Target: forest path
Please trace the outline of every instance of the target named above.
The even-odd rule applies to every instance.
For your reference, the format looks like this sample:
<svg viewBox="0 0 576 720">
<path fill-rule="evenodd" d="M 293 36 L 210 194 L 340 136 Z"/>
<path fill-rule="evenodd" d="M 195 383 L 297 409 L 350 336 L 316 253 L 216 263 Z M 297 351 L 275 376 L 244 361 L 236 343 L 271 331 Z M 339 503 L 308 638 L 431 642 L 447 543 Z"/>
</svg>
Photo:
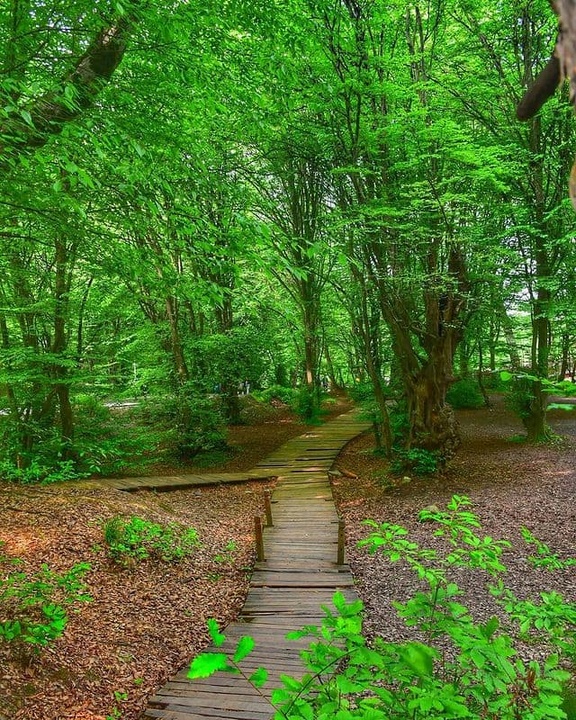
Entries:
<svg viewBox="0 0 576 720">
<path fill-rule="evenodd" d="M 286 443 L 254 468 L 254 472 L 262 472 L 266 477 L 278 476 L 278 484 L 272 496 L 272 526 L 265 528 L 263 533 L 264 559 L 256 564 L 245 605 L 238 620 L 226 628 L 226 643 L 218 651 L 233 654 L 238 638 L 248 634 L 256 640 L 256 649 L 241 665 L 247 675 L 262 665 L 269 671 L 268 681 L 260 693 L 242 676 L 220 672 L 206 679 L 188 680 L 186 666 L 152 697 L 142 718 L 170 720 L 270 720 L 274 711 L 269 701 L 272 689 L 281 686 L 280 675 L 303 676 L 304 669 L 299 657 L 300 650 L 308 645 L 308 640 L 286 641 L 286 633 L 308 624 L 319 625 L 323 616 L 321 605 L 330 603 L 333 595 L 338 589 L 350 600 L 357 598 L 349 569 L 338 557 L 339 522 L 327 473 L 344 445 L 370 426 L 353 412 L 345 414 Z"/>
</svg>

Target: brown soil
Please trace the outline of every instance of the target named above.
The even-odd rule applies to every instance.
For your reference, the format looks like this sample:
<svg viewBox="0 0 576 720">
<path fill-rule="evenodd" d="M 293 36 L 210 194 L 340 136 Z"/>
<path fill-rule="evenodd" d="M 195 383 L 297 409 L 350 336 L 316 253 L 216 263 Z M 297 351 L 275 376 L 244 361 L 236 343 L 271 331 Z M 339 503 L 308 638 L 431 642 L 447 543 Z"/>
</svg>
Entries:
<svg viewBox="0 0 576 720">
<path fill-rule="evenodd" d="M 242 484 L 157 494 L 146 492 L 128 494 L 91 484 L 71 484 L 41 488 L 21 488 L 0 484 L 0 540 L 5 541 L 4 553 L 23 559 L 22 569 L 30 571 L 46 561 L 55 569 L 67 569 L 76 562 L 87 561 L 93 565 L 86 582 L 93 601 L 76 605 L 63 638 L 36 656 L 28 648 L 0 643 L 0 720 L 104 720 L 108 717 L 135 720 L 145 706 L 147 697 L 207 643 L 205 620 L 213 616 L 226 625 L 242 606 L 253 556 L 251 531 L 253 514 L 262 512 L 265 483 Z M 469 495 L 488 535 L 510 539 L 514 547 L 505 553 L 509 583 L 521 596 L 551 586 L 552 575 L 528 570 L 518 528 L 524 524 L 563 557 L 574 554 L 575 527 L 576 417 L 568 413 L 550 415 L 555 430 L 570 439 L 556 445 L 531 447 L 508 440 L 521 429 L 499 403 L 494 409 L 459 413 L 464 442 L 458 456 L 443 478 L 389 484 L 385 465 L 373 455 L 370 435 L 363 436 L 347 446 L 337 465 L 359 475 L 359 479 L 337 478 L 335 488 L 340 509 L 347 522 L 349 558 L 367 608 L 367 630 L 395 639 L 406 634 L 390 605 L 390 600 L 406 598 L 418 585 L 401 564 L 392 565 L 355 548 L 356 541 L 368 532 L 360 522 L 367 517 L 408 526 L 418 541 L 427 542 L 433 526 L 417 521 L 418 510 L 432 503 L 442 507 L 454 493 Z M 103 546 L 102 522 L 117 514 L 133 514 L 159 522 L 177 521 L 197 527 L 203 546 L 189 558 L 177 564 L 149 561 L 125 568 L 112 562 Z M 231 430 L 231 438 L 240 450 L 223 470 L 247 469 L 279 443 L 305 430 L 287 417 Z M 460 572 L 457 579 L 466 591 L 465 600 L 482 616 L 493 611 L 490 601 L 479 589 L 477 579 Z M 553 583 L 575 601 L 576 592 L 569 573 L 561 573 Z"/>
</svg>

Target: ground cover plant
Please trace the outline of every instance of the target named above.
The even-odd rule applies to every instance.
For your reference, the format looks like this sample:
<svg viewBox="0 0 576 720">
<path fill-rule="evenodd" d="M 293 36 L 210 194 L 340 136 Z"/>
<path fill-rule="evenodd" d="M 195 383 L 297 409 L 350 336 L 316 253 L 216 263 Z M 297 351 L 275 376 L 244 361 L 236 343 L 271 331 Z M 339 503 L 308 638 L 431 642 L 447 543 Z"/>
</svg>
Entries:
<svg viewBox="0 0 576 720">
<path fill-rule="evenodd" d="M 181 560 L 194 551 L 200 544 L 198 534 L 194 528 L 188 528 L 173 522 L 166 525 L 162 525 L 134 516 L 128 518 L 120 516 L 114 516 L 106 521 L 103 529 L 104 537 L 110 556 L 115 560 L 121 563 L 127 563 L 146 560 L 153 556 L 167 562 Z"/>
<path fill-rule="evenodd" d="M 67 608 L 78 602 L 91 600 L 83 578 L 90 569 L 90 563 L 78 563 L 65 572 L 59 573 L 53 570 L 44 562 L 36 572 L 28 573 L 18 567 L 23 563 L 17 558 L 10 558 L 2 553 L 2 544 L 0 543 L 0 632 L 0 640 L 15 643 L 21 643 L 41 647 L 47 646 L 62 635 L 68 622 Z"/>
</svg>

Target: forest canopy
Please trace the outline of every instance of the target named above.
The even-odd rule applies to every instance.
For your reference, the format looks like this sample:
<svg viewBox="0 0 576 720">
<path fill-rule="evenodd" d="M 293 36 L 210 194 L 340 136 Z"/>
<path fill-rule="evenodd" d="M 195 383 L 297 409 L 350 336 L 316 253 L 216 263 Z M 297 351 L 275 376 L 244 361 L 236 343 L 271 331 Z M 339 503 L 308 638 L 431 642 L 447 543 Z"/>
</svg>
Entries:
<svg viewBox="0 0 576 720">
<path fill-rule="evenodd" d="M 368 404 L 384 453 L 420 448 L 445 463 L 458 448 L 458 434 L 447 394 L 455 382 L 472 382 L 483 395 L 503 379 L 530 440 L 545 440 L 548 396 L 559 380 L 574 379 L 574 241 L 575 219 L 566 188 L 576 149 L 575 121 L 565 85 L 526 123 L 516 120 L 516 106 L 554 53 L 558 22 L 547 0 L 430 0 L 423 2 L 369 0 L 273 0 L 269 2 L 166 2 L 162 0 L 11 0 L 0 7 L 0 183 L 0 474 L 30 481 L 118 470 L 137 451 L 173 445 L 182 456 L 219 441 L 221 426 L 239 421 L 238 390 L 294 389 L 302 415 L 315 417 L 323 388 L 351 387 Z M 123 424 L 109 414 L 110 402 L 137 401 L 140 412 Z"/>
</svg>

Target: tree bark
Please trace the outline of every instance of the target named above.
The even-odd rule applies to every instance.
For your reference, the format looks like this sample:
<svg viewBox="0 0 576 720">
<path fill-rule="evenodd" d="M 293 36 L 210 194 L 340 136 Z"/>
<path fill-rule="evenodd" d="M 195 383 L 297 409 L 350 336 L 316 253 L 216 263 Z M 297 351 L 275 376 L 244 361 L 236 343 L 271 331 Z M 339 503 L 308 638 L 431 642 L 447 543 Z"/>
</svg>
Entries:
<svg viewBox="0 0 576 720">
<path fill-rule="evenodd" d="M 47 92 L 20 109 L 20 114 L 12 117 L 0 126 L 0 137 L 4 138 L 0 146 L 0 154 L 7 156 L 28 152 L 43 146 L 52 135 L 59 134 L 67 123 L 77 118 L 87 109 L 92 106 L 97 95 L 108 82 L 124 57 L 128 39 L 135 20 L 134 15 L 124 15 L 113 24 L 101 30 L 75 65 L 57 84 L 55 89 Z M 9 166 L 6 160 L 0 166 L 5 168 Z"/>
</svg>

